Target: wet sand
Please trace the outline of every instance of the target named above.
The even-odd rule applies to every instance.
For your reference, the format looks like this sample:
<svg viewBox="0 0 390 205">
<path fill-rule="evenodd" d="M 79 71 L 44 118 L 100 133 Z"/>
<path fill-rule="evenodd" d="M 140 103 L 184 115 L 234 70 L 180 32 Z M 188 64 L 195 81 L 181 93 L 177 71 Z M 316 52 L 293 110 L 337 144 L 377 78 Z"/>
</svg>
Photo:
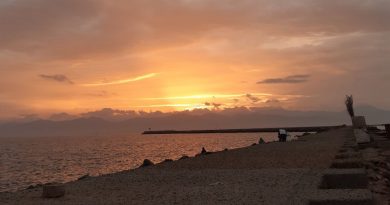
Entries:
<svg viewBox="0 0 390 205">
<path fill-rule="evenodd" d="M 147 167 L 96 177 L 89 177 L 85 179 L 65 184 L 66 188 L 66 196 L 56 199 L 41 199 L 42 187 L 10 193 L 0 193 L 0 204 L 7 204 L 307 204 L 310 196 L 317 192 L 324 171 L 330 167 L 332 162 L 348 136 L 352 135 L 352 128 L 343 128 L 299 138 L 299 140 L 285 143 L 276 142 L 210 154 L 172 162 L 167 162 Z"/>
</svg>

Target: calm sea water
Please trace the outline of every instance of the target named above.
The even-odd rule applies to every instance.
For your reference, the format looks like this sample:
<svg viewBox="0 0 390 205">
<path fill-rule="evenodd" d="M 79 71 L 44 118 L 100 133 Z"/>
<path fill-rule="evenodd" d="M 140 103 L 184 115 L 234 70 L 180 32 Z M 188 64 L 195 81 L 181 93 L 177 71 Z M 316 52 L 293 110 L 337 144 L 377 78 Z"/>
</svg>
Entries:
<svg viewBox="0 0 390 205">
<path fill-rule="evenodd" d="M 0 138 L 0 191 L 13 191 L 40 183 L 57 182 L 66 182 L 75 180 L 81 176 L 88 174 L 94 176 L 136 168 L 142 163 L 143 159 L 147 158 L 156 163 L 168 158 L 173 159 L 177 159 L 184 155 L 193 156 L 199 152 L 203 146 L 209 151 L 218 151 L 228 148 L 230 149 L 248 146 L 258 141 L 260 137 L 267 141 L 274 141 L 277 137 L 277 133 L 251 133 L 249 134 L 208 134 L 186 135 L 136 135 L 121 137 L 73 137 L 9 138 Z"/>
</svg>

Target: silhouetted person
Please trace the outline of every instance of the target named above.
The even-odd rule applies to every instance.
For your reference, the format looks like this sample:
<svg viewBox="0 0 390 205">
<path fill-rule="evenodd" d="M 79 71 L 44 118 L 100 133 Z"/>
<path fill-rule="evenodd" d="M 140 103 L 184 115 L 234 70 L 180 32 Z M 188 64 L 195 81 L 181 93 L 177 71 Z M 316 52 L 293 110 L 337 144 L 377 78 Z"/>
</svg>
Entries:
<svg viewBox="0 0 390 205">
<path fill-rule="evenodd" d="M 279 129 L 278 134 L 279 142 L 286 142 L 287 136 L 287 131 L 283 129 Z"/>
</svg>

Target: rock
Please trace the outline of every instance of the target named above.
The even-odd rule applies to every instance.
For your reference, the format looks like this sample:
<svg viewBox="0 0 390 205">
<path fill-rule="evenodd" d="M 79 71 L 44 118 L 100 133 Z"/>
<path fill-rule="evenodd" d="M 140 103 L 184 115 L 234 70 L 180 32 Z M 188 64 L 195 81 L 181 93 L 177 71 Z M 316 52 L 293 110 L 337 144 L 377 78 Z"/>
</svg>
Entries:
<svg viewBox="0 0 390 205">
<path fill-rule="evenodd" d="M 42 184 L 34 184 L 36 185 L 31 185 L 26 188 L 27 189 L 33 189 L 43 186 Z"/>
<path fill-rule="evenodd" d="M 181 160 L 189 158 L 187 155 L 184 155 L 180 158 L 178 159 Z"/>
<path fill-rule="evenodd" d="M 383 179 L 383 177 L 381 175 L 377 174 L 373 177 L 374 182 L 375 181 L 378 181 Z"/>
<path fill-rule="evenodd" d="M 49 183 L 51 184 L 47 184 L 43 185 L 43 189 L 42 196 L 44 198 L 56 198 L 63 197 L 65 194 L 65 186 L 63 184 L 57 183 Z"/>
<path fill-rule="evenodd" d="M 372 191 L 375 193 L 377 193 L 385 195 L 388 193 L 387 190 L 387 186 L 382 184 L 376 184 L 376 185 L 372 187 Z"/>
<path fill-rule="evenodd" d="M 366 132 L 361 129 L 354 129 L 354 133 L 356 140 L 357 143 L 360 144 L 365 143 L 369 143 L 370 141 L 370 137 Z"/>
<path fill-rule="evenodd" d="M 207 152 L 205 148 L 203 146 L 202 149 L 200 153 L 195 155 L 196 157 L 204 155 L 210 154 L 210 152 Z"/>
<path fill-rule="evenodd" d="M 261 144 L 265 144 L 266 143 L 263 138 L 260 138 L 258 143 Z"/>
<path fill-rule="evenodd" d="M 380 154 L 383 156 L 390 156 L 390 150 L 386 150 L 388 151 L 384 151 Z"/>
<path fill-rule="evenodd" d="M 207 152 L 205 148 L 203 146 L 200 154 L 206 154 Z"/>
<path fill-rule="evenodd" d="M 34 189 L 42 186 L 44 186 L 40 183 L 37 184 L 28 186 L 26 189 L 29 190 L 30 189 Z"/>
<path fill-rule="evenodd" d="M 366 121 L 364 116 L 355 116 L 353 117 L 352 118 L 352 123 L 354 128 L 357 129 L 366 129 L 367 127 Z"/>
<path fill-rule="evenodd" d="M 78 180 L 82 180 L 87 178 L 91 176 L 88 174 L 86 174 L 78 178 Z"/>
<path fill-rule="evenodd" d="M 221 182 L 217 182 L 209 184 L 209 186 L 213 186 L 222 185 L 224 184 Z"/>
<path fill-rule="evenodd" d="M 386 171 L 382 172 L 382 176 L 383 176 L 388 179 L 390 180 L 390 171 L 384 170 Z"/>
<path fill-rule="evenodd" d="M 256 146 L 258 144 L 254 143 L 250 146 Z"/>
<path fill-rule="evenodd" d="M 170 159 L 166 159 L 162 162 L 172 162 L 174 160 Z"/>
<path fill-rule="evenodd" d="M 230 149 L 226 148 L 222 151 L 228 151 Z"/>
<path fill-rule="evenodd" d="M 150 160 L 149 159 L 145 159 L 143 162 L 143 164 L 139 167 L 145 167 L 154 165 L 154 163 Z"/>
</svg>

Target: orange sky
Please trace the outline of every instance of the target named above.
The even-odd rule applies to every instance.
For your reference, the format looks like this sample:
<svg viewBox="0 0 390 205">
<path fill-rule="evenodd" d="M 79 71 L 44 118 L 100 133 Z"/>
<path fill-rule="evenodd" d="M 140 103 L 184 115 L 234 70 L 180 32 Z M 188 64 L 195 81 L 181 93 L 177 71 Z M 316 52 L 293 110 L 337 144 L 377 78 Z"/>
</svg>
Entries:
<svg viewBox="0 0 390 205">
<path fill-rule="evenodd" d="M 275 1 L 255 0 L 158 0 L 65 0 L 61 1 L 43 0 L 6 0 L 0 2 L 0 118 L 14 117 L 25 114 L 46 114 L 58 112 L 78 113 L 107 107 L 120 109 L 172 111 L 199 108 L 222 108 L 235 106 L 264 107 L 275 106 L 289 109 L 310 110 L 332 110 L 343 109 L 344 94 L 354 94 L 359 103 L 390 109 L 390 96 L 383 93 L 390 88 L 390 21 L 390 1 L 384 0 L 361 1 L 355 0 L 336 1 L 322 0 Z"/>
</svg>

